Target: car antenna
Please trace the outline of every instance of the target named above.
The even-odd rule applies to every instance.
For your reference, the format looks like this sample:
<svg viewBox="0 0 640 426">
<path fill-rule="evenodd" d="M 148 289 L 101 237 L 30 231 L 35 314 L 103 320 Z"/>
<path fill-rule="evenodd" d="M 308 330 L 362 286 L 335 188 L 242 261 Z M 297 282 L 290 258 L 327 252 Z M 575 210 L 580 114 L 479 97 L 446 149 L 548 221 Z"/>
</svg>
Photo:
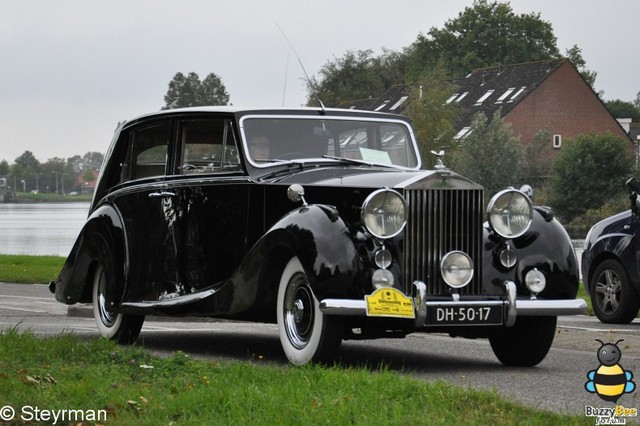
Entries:
<svg viewBox="0 0 640 426">
<path fill-rule="evenodd" d="M 316 93 L 308 74 L 298 54 L 297 53 L 295 48 L 284 32 L 280 26 L 276 23 L 278 29 L 284 38 L 286 40 L 297 59 L 302 69 L 306 79 L 309 86 L 314 92 L 314 94 L 320 105 L 322 110 L 323 115 L 327 111 L 322 101 Z"/>
</svg>

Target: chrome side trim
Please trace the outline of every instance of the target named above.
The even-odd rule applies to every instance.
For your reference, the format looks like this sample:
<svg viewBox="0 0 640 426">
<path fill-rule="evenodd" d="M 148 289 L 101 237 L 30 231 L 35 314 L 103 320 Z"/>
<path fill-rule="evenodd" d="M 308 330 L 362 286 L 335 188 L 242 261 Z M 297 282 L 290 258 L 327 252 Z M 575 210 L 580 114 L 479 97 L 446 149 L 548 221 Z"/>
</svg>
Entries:
<svg viewBox="0 0 640 426">
<path fill-rule="evenodd" d="M 552 316 L 575 315 L 582 315 L 586 313 L 587 306 L 586 302 L 582 299 L 556 300 L 533 299 L 531 300 L 518 300 L 517 305 L 517 314 L 523 316 Z"/>
<path fill-rule="evenodd" d="M 330 315 L 353 316 L 366 316 L 366 304 L 365 300 L 339 299 L 325 299 L 319 302 L 320 310 L 325 314 Z"/>
</svg>

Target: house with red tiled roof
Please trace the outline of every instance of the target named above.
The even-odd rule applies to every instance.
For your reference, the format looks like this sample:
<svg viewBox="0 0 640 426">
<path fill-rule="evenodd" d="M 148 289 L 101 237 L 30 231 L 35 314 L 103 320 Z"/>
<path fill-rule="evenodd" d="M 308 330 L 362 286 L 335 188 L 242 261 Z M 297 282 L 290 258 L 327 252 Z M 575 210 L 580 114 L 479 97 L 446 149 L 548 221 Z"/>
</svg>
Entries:
<svg viewBox="0 0 640 426">
<path fill-rule="evenodd" d="M 513 132 L 524 145 L 530 143 L 538 131 L 545 130 L 550 134 L 549 153 L 553 157 L 561 150 L 563 141 L 585 133 L 603 133 L 610 132 L 629 141 L 629 148 L 633 151 L 633 142 L 623 127 L 611 114 L 602 101 L 569 60 L 558 59 L 478 69 L 463 78 L 449 80 L 458 89 L 446 102 L 457 104 L 460 108 L 456 139 L 464 138 L 469 130 L 474 116 L 481 111 L 490 119 L 499 108 L 502 118 L 512 126 Z M 400 113 L 407 104 L 408 90 L 407 86 L 395 86 L 382 96 L 376 99 L 354 102 L 353 107 L 371 110 Z"/>
</svg>

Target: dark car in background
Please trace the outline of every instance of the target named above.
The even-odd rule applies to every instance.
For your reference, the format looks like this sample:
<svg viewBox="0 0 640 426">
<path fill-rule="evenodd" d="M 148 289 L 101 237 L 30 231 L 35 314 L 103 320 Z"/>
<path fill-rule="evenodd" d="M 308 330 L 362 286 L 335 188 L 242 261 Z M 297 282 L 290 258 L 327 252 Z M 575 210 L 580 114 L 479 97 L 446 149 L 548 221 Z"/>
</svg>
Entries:
<svg viewBox="0 0 640 426">
<path fill-rule="evenodd" d="M 630 210 L 614 215 L 603 220 L 592 227 L 586 237 L 582 259 L 582 272 L 585 288 L 591 299 L 594 312 L 603 323 L 626 324 L 630 322 L 637 316 L 640 306 L 640 209 L 637 200 L 640 189 L 640 182 L 635 178 L 630 178 L 626 184 L 630 194 L 631 204 Z"/>
<path fill-rule="evenodd" d="M 106 155 L 87 220 L 58 278 L 50 286 L 58 301 L 68 304 L 91 301 L 100 334 L 127 344 L 137 339 L 146 315 L 200 316 L 277 323 L 282 349 L 291 363 L 300 364 L 331 359 L 342 340 L 402 337 L 414 332 L 433 332 L 473 338 L 488 338 L 497 357 L 506 365 L 532 366 L 544 359 L 553 341 L 557 316 L 584 313 L 585 301 L 575 298 L 579 285 L 577 260 L 568 235 L 548 209 L 533 206 L 526 194 L 512 188 L 498 192 L 485 204 L 483 188 L 448 169 L 440 160 L 434 170 L 424 170 L 409 118 L 373 112 L 331 109 L 251 109 L 213 107 L 160 111 L 121 124 Z"/>
</svg>

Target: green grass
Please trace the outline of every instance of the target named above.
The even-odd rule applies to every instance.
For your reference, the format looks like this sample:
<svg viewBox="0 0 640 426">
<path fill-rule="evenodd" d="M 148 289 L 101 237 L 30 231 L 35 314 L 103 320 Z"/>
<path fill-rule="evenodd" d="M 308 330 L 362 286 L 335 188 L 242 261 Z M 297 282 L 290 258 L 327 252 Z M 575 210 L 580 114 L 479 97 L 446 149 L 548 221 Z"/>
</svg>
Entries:
<svg viewBox="0 0 640 426">
<path fill-rule="evenodd" d="M 55 256 L 39 256 L 17 255 L 0 255 L 0 282 L 21 283 L 48 283 L 52 280 L 56 279 L 66 258 Z"/>
<path fill-rule="evenodd" d="M 153 357 L 138 347 L 121 347 L 103 339 L 83 340 L 76 336 L 67 334 L 52 338 L 39 339 L 29 333 L 22 334 L 12 329 L 0 335 L 0 405 L 13 407 L 20 415 L 22 406 L 53 410 L 105 410 L 108 424 L 177 425 L 181 424 L 270 425 L 336 425 L 475 424 L 482 425 L 539 424 L 549 425 L 592 424 L 593 420 L 582 416 L 570 417 L 531 409 L 508 402 L 495 392 L 467 390 L 442 382 L 429 383 L 412 379 L 388 370 L 371 371 L 367 369 L 313 366 L 299 367 L 273 365 L 258 359 L 254 363 L 209 361 L 198 361 L 179 351 L 166 358 Z"/>
<path fill-rule="evenodd" d="M 19 201 L 27 202 L 90 202 L 92 199 L 92 194 L 83 194 L 75 196 L 67 195 L 63 195 L 52 193 L 39 193 L 35 194 L 27 192 L 17 192 L 16 195 Z"/>
<path fill-rule="evenodd" d="M 586 291 L 584 287 L 584 284 L 581 280 L 577 296 L 575 297 L 585 300 L 587 305 L 587 315 L 594 315 L 593 310 L 592 304 L 591 300 Z"/>
</svg>

